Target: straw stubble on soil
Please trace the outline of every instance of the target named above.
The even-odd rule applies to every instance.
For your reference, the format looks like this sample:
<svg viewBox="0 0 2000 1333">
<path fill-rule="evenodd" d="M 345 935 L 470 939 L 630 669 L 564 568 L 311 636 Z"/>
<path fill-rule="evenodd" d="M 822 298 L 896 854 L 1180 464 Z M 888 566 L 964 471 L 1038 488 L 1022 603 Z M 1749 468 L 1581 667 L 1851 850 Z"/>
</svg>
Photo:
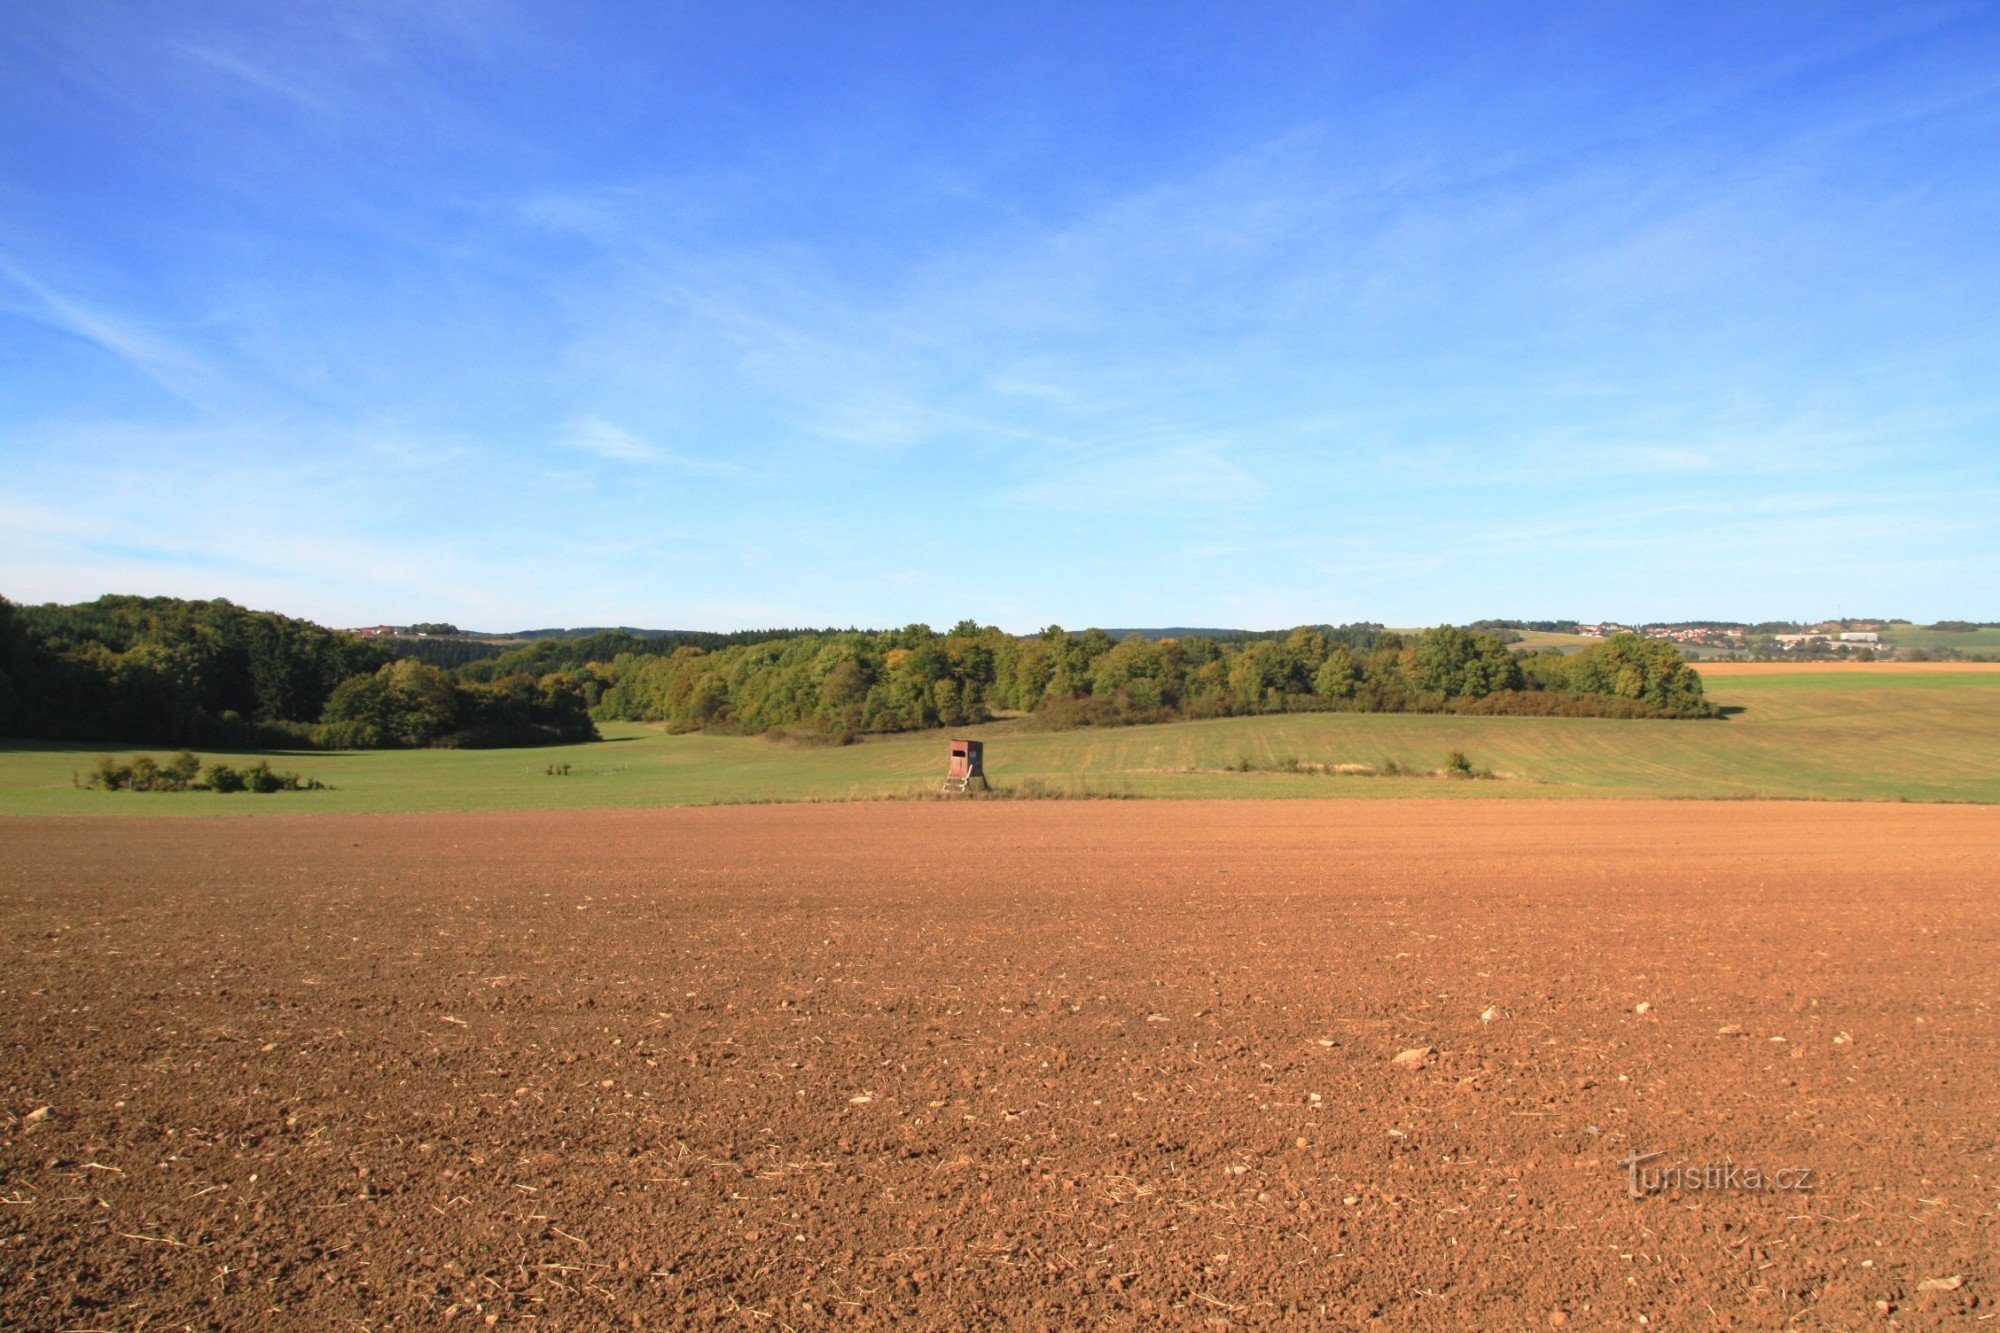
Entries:
<svg viewBox="0 0 2000 1333">
<path fill-rule="evenodd" d="M 1306 1316 L 1501 1327 L 1562 1322 L 1922 1323 L 1995 1310 L 2000 813 L 1956 806 L 1417 802 L 860 805 L 201 821 L 0 821 L 0 1086 L 0 1323 L 54 1327 L 621 1324 L 715 1321 L 776 1329 L 851 1322 L 1268 1323 Z M 1657 1150 L 1649 1164 L 1812 1170 L 1810 1192 L 1671 1190 L 1633 1201 L 1620 1159 Z"/>
</svg>

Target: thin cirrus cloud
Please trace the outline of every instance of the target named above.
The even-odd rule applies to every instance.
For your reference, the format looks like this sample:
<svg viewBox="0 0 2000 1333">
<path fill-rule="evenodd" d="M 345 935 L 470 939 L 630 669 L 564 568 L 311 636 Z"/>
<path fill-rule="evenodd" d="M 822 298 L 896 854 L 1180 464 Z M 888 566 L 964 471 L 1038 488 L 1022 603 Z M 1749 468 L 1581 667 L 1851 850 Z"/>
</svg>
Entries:
<svg viewBox="0 0 2000 1333">
<path fill-rule="evenodd" d="M 739 478 L 746 475 L 743 468 L 734 463 L 688 456 L 665 446 L 649 442 L 626 428 L 597 416 L 582 416 L 571 421 L 561 436 L 561 442 L 569 449 L 607 461 L 664 468 L 694 476 L 722 478 Z"/>
<path fill-rule="evenodd" d="M 186 403 L 200 405 L 209 399 L 215 378 L 213 370 L 199 356 L 123 317 L 67 295 L 0 252 L 0 281 L 27 299 L 10 303 L 15 313 L 63 335 L 80 339 L 114 358 L 165 392 Z"/>
<path fill-rule="evenodd" d="M 334 104 L 301 86 L 233 53 L 200 45 L 188 44 L 177 47 L 178 53 L 186 60 L 223 73 L 247 88 L 275 97 L 323 117 L 331 117 L 337 113 Z"/>
<path fill-rule="evenodd" d="M 1208 446 L 1180 445 L 1166 448 L 1119 454 L 1066 468 L 1057 466 L 1041 478 L 1003 490 L 1000 500 L 1010 507 L 1073 513 L 1154 513 L 1166 511 L 1227 509 L 1251 503 L 1261 496 L 1265 488 L 1248 472 Z"/>
</svg>

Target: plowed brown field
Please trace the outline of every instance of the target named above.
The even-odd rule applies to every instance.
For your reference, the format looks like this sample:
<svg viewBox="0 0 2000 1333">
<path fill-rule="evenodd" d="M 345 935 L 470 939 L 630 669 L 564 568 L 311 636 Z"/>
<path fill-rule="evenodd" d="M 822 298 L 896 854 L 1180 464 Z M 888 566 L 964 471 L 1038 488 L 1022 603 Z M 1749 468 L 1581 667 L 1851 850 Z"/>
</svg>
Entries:
<svg viewBox="0 0 2000 1333">
<path fill-rule="evenodd" d="M 0 1323 L 35 1328 L 671 1325 L 1263 1323 L 1332 1319 L 1446 1326 L 1924 1325 L 2000 1312 L 1995 1133 L 2000 1096 L 2000 810 L 1959 806 L 1454 802 L 892 804 L 211 821 L 0 821 Z M 1642 1199 L 1628 1197 L 1627 1155 L 1658 1152 L 1645 1169 L 1684 1168 Z"/>
</svg>

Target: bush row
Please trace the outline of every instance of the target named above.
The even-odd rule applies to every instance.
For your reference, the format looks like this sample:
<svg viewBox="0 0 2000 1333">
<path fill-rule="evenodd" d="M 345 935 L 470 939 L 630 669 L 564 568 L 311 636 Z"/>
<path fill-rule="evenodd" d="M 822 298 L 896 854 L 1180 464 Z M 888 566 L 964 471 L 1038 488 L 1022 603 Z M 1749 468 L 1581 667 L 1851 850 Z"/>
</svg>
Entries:
<svg viewBox="0 0 2000 1333">
<path fill-rule="evenodd" d="M 122 763 L 111 756 L 101 756 L 92 771 L 75 779 L 79 787 L 115 791 L 178 791 L 205 790 L 221 793 L 249 792 L 256 793 L 330 789 L 325 783 L 293 773 L 273 770 L 267 761 L 258 761 L 240 770 L 218 763 L 204 767 L 196 755 L 182 750 L 164 762 L 142 753 Z"/>
</svg>

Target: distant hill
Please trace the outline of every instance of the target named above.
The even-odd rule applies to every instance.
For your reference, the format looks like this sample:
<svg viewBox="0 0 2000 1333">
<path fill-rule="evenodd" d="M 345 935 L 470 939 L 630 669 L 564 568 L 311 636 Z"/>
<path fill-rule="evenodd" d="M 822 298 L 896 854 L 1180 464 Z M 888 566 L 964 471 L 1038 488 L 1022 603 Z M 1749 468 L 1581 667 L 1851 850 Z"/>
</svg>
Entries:
<svg viewBox="0 0 2000 1333">
<path fill-rule="evenodd" d="M 507 632 L 461 631 L 460 637 L 491 642 L 526 642 L 547 639 L 582 638 L 602 634 L 619 634 L 635 638 L 672 638 L 692 641 L 706 637 L 729 637 L 718 632 L 671 629 L 652 629 L 627 626 L 600 626 L 596 627 L 548 627 Z M 1227 640 L 1252 640 L 1266 638 L 1283 638 L 1293 627 L 1262 631 L 1236 628 L 1196 627 L 1106 628 L 1102 631 L 1117 641 L 1135 635 L 1150 641 L 1197 638 Z M 772 634 L 837 633 L 841 630 L 819 630 L 749 631 L 738 633 Z"/>
<path fill-rule="evenodd" d="M 638 628 L 627 626 L 594 626 L 596 627 L 543 628 L 491 634 L 475 633 L 473 637 L 525 641 L 554 638 L 578 638 L 601 634 L 617 633 L 637 638 L 680 637 L 693 636 L 702 632 L 683 630 Z"/>
<path fill-rule="evenodd" d="M 1159 628 L 1106 628 L 1103 632 L 1117 641 L 1135 635 L 1145 640 L 1156 641 L 1167 638 L 1182 639 L 1196 638 L 1229 639 L 1267 637 L 1272 635 L 1244 629 L 1187 627 L 1163 627 Z M 1289 630 L 1275 632 L 1278 638 Z"/>
<path fill-rule="evenodd" d="M 348 631 L 368 637 L 465 640 L 489 643 L 521 643 L 546 639 L 580 638 L 603 634 L 618 634 L 633 638 L 696 637 L 713 632 L 638 628 L 627 626 L 555 627 L 510 631 L 465 630 L 452 626 L 394 626 L 384 625 Z"/>
</svg>

